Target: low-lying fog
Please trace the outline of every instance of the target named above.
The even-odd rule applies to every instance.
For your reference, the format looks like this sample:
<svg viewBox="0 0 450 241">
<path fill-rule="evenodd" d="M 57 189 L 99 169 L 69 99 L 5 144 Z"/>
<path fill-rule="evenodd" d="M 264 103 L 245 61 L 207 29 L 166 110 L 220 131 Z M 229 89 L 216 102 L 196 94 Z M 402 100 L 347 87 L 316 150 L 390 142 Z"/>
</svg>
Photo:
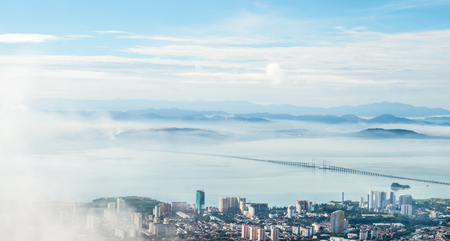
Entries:
<svg viewBox="0 0 450 241">
<path fill-rule="evenodd" d="M 180 201 L 194 202 L 195 190 L 205 188 L 207 206 L 217 205 L 218 196 L 242 196 L 254 200 L 280 206 L 293 203 L 298 199 L 308 199 L 320 202 L 339 199 L 340 193 L 345 190 L 347 199 L 356 200 L 370 189 L 380 189 L 388 191 L 393 179 L 316 171 L 253 161 L 222 157 L 187 154 L 182 152 L 213 154 L 276 160 L 324 163 L 340 166 L 401 176 L 421 178 L 448 182 L 450 147 L 450 127 L 434 125 L 380 124 L 361 123 L 349 124 L 323 124 L 297 121 L 273 120 L 266 122 L 220 121 L 216 122 L 194 121 L 113 121 L 107 114 L 88 119 L 81 116 L 26 110 L 11 110 L 0 112 L 0 183 L 1 187 L 0 200 L 8 204 L 2 205 L 1 225 L 13 219 L 11 224 L 2 226 L 0 233 L 9 233 L 10 240 L 24 240 L 37 234 L 51 232 L 52 225 L 57 222 L 39 207 L 38 203 L 51 201 L 78 202 L 87 202 L 103 196 L 149 196 L 165 202 Z M 406 129 L 425 136 L 377 138 L 353 135 L 369 128 Z M 412 185 L 411 194 L 417 198 L 436 197 L 450 193 L 447 186 L 432 185 L 429 189 L 423 183 L 407 182 Z M 37 225 L 45 229 L 20 234 L 20 229 L 11 229 L 11 225 L 36 225 L 42 217 L 44 221 Z M 34 217 L 21 224 L 23 217 L 27 212 Z M 56 233 L 46 240 L 63 240 Z"/>
</svg>

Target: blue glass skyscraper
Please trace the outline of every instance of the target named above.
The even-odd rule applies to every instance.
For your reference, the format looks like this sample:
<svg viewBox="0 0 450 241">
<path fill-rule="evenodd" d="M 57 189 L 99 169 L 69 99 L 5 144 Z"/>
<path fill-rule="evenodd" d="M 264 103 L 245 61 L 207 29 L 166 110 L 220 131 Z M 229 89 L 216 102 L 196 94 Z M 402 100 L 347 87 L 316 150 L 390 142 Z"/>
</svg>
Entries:
<svg viewBox="0 0 450 241">
<path fill-rule="evenodd" d="M 200 190 L 197 190 L 196 195 L 196 206 L 198 213 L 201 213 L 201 210 L 204 209 L 205 199 L 205 195 L 204 191 Z"/>
</svg>

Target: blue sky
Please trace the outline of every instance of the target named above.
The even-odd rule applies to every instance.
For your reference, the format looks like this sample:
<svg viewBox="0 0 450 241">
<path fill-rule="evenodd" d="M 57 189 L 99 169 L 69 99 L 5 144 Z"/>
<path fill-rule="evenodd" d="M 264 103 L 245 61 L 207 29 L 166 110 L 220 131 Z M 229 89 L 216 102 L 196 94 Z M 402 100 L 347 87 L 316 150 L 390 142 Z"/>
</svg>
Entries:
<svg viewBox="0 0 450 241">
<path fill-rule="evenodd" d="M 422 106 L 450 108 L 450 13 L 450 1 L 436 1 L 132 1 L 11 1 L 1 4 L 0 13 L 0 90 L 3 106 L 28 98 L 110 99 L 118 97 L 125 99 L 210 100 L 243 100 L 266 104 L 285 103 L 304 106 L 321 106 L 354 105 L 385 101 L 396 101 Z"/>
</svg>

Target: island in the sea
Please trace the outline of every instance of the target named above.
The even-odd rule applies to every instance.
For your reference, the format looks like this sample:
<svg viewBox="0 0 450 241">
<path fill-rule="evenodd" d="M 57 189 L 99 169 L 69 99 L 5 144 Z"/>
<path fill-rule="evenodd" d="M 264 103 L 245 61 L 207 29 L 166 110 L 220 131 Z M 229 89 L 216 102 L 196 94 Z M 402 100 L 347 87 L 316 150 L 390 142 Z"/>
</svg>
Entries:
<svg viewBox="0 0 450 241">
<path fill-rule="evenodd" d="M 402 185 L 398 183 L 395 182 L 391 184 L 391 189 L 407 189 L 412 188 L 408 185 Z"/>
</svg>

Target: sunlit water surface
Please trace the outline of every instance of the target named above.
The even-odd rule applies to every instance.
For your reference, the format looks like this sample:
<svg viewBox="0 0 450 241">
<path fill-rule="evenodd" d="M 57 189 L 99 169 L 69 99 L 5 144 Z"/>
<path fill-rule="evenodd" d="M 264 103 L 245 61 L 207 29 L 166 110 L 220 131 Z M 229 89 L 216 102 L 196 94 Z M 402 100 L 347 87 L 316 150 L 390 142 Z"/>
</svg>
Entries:
<svg viewBox="0 0 450 241">
<path fill-rule="evenodd" d="M 43 200 L 75 201 L 83 202 L 106 196 L 143 196 L 155 198 L 164 202 L 180 201 L 195 202 L 195 191 L 202 188 L 206 193 L 206 206 L 217 206 L 219 196 L 234 196 L 245 197 L 252 202 L 265 202 L 272 206 L 294 205 L 296 200 L 306 199 L 320 203 L 341 199 L 341 193 L 345 192 L 345 199 L 358 200 L 362 196 L 366 197 L 369 190 L 379 190 L 389 192 L 391 183 L 395 182 L 411 185 L 411 189 L 394 192 L 398 195 L 403 193 L 410 194 L 415 198 L 428 198 L 435 197 L 450 198 L 450 186 L 386 178 L 328 171 L 317 169 L 287 166 L 241 159 L 223 157 L 156 151 L 158 150 L 218 154 L 274 160 L 309 162 L 321 163 L 380 173 L 446 182 L 450 182 L 450 140 L 364 140 L 344 138 L 313 138 L 311 139 L 280 139 L 246 142 L 239 142 L 215 145 L 189 146 L 185 145 L 171 146 L 163 146 L 146 144 L 126 146 L 118 145 L 108 148 L 69 152 L 50 155 L 35 155 L 27 156 L 14 164 L 4 165 L 0 180 L 3 184 L 11 183 L 2 193 L 3 198 L 15 196 L 17 189 L 12 183 L 23 183 L 23 177 L 29 177 L 30 187 L 41 188 L 45 185 L 42 195 Z"/>
</svg>

